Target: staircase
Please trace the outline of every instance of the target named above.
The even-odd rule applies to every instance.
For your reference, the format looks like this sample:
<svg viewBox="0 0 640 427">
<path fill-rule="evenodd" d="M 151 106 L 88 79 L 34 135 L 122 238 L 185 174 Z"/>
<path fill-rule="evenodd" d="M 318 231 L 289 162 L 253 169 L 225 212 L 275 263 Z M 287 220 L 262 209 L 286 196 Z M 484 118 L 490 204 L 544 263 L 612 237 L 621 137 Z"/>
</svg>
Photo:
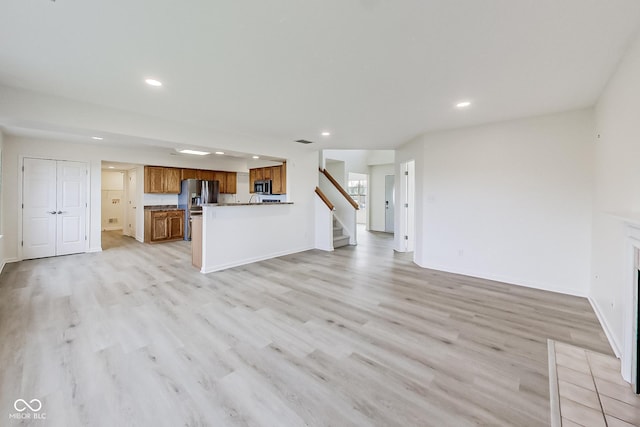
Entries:
<svg viewBox="0 0 640 427">
<path fill-rule="evenodd" d="M 334 217 L 333 222 L 333 245 L 334 249 L 344 246 L 346 246 L 349 244 L 350 236 L 344 234 L 343 228 Z"/>
</svg>

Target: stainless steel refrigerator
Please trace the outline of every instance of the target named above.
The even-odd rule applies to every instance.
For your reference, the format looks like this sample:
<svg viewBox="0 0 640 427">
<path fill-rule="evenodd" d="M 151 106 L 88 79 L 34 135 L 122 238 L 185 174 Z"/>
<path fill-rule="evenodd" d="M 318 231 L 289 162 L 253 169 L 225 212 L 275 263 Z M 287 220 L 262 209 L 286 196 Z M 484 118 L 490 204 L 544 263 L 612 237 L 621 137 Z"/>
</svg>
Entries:
<svg viewBox="0 0 640 427">
<path fill-rule="evenodd" d="M 219 192 L 219 181 L 210 181 L 191 179 L 181 181 L 181 192 L 179 195 L 179 203 L 178 207 L 185 210 L 185 220 L 184 231 L 185 240 L 191 240 L 191 217 L 194 215 L 202 215 L 202 204 L 209 203 L 217 203 Z"/>
</svg>

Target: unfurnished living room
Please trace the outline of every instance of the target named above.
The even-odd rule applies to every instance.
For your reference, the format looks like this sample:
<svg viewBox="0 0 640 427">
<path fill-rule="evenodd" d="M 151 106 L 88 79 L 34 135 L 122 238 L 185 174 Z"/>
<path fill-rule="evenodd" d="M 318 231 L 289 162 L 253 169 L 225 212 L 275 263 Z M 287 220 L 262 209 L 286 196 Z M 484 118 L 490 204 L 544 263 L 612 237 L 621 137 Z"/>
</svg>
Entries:
<svg viewBox="0 0 640 427">
<path fill-rule="evenodd" d="M 636 0 L 493 0 L 157 1 L 3 0 L 0 11 L 0 426 L 640 426 L 640 303 L 640 3 Z"/>
</svg>

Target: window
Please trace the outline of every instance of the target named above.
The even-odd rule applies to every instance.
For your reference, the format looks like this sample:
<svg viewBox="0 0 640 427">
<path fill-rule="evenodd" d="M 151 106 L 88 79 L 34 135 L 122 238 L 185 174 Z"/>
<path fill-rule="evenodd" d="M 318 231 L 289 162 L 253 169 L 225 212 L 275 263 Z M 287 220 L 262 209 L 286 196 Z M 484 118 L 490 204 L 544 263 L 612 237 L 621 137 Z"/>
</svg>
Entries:
<svg viewBox="0 0 640 427">
<path fill-rule="evenodd" d="M 367 184 L 366 179 L 358 179 L 354 180 L 350 179 L 348 182 L 348 188 L 347 192 L 358 204 L 361 210 L 366 208 Z"/>
</svg>

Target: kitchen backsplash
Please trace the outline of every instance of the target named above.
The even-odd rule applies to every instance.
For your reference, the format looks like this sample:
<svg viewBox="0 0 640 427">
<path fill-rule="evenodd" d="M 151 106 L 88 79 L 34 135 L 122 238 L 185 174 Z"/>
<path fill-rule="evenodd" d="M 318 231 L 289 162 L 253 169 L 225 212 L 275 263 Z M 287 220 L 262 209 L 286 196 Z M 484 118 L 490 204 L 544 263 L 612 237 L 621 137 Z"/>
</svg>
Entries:
<svg viewBox="0 0 640 427">
<path fill-rule="evenodd" d="M 143 206 L 174 205 L 178 205 L 178 195 L 168 194 L 153 194 L 145 193 L 143 196 Z M 239 194 L 219 194 L 218 199 L 218 203 L 235 203 L 240 202 L 247 203 L 250 195 L 243 197 Z M 258 202 L 264 199 L 286 201 L 286 195 L 255 195 L 251 201 Z"/>
<path fill-rule="evenodd" d="M 170 194 L 157 194 L 143 193 L 143 205 L 146 206 L 169 205 L 178 205 L 178 195 Z"/>
</svg>

